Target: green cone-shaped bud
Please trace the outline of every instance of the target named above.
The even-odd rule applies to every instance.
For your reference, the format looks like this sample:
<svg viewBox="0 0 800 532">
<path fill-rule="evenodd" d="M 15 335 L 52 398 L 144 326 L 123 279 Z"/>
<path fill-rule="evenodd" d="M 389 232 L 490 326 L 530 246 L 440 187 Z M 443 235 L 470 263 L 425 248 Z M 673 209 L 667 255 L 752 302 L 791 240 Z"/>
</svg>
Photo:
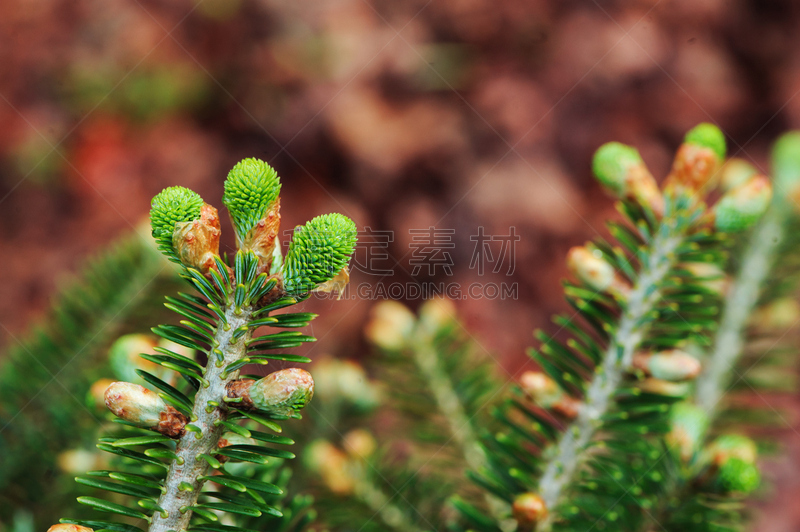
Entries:
<svg viewBox="0 0 800 532">
<path fill-rule="evenodd" d="M 592 164 L 592 170 L 600 184 L 615 197 L 623 197 L 627 191 L 627 178 L 632 169 L 644 165 L 643 161 L 638 151 L 633 147 L 617 142 L 610 142 L 601 146 L 595 153 Z"/>
<path fill-rule="evenodd" d="M 760 473 L 756 465 L 745 461 L 739 458 L 732 457 L 719 467 L 717 482 L 719 486 L 723 491 L 728 492 L 746 494 L 750 493 L 757 489 L 760 483 Z"/>
<path fill-rule="evenodd" d="M 756 176 L 727 192 L 714 207 L 714 223 L 717 230 L 723 232 L 737 232 L 745 230 L 753 226 L 766 211 L 769 206 L 772 196 L 772 188 L 768 179 L 763 176 Z"/>
<path fill-rule="evenodd" d="M 278 199 L 281 186 L 278 176 L 275 170 L 265 162 L 255 158 L 247 158 L 236 164 L 230 171 L 224 184 L 223 204 L 228 208 L 237 236 L 240 242 L 246 241 L 250 232 L 265 216 Z"/>
<path fill-rule="evenodd" d="M 724 160 L 726 153 L 726 143 L 724 135 L 718 127 L 709 123 L 701 123 L 689 131 L 685 136 L 684 143 L 712 150 L 720 161 Z"/>
<path fill-rule="evenodd" d="M 177 223 L 188 222 L 199 219 L 201 214 L 201 209 L 204 203 L 201 197 L 196 193 L 184 187 L 169 187 L 154 197 L 151 203 L 150 217 L 152 232 L 160 251 L 166 255 L 171 261 L 181 263 L 173 244 L 173 236 Z"/>
<path fill-rule="evenodd" d="M 526 531 L 532 531 L 536 529 L 537 525 L 545 519 L 548 513 L 546 505 L 543 499 L 537 493 L 523 493 L 516 497 L 512 505 L 512 513 L 517 522 L 518 526 L 517 530 L 521 532 Z"/>
<path fill-rule="evenodd" d="M 772 167 L 775 183 L 776 194 L 783 198 L 786 197 L 792 197 L 797 200 L 797 192 L 800 186 L 800 131 L 792 131 L 781 136 L 774 145 L 772 151 Z"/>
<path fill-rule="evenodd" d="M 286 256 L 283 268 L 284 289 L 291 294 L 298 294 L 310 292 L 318 285 L 331 280 L 346 267 L 354 251 L 357 238 L 357 231 L 355 223 L 345 216 L 335 213 L 316 217 L 306 224 L 296 228 Z"/>
<path fill-rule="evenodd" d="M 670 416 L 670 423 L 671 427 L 666 439 L 671 449 L 685 462 L 689 462 L 694 456 L 703 438 L 709 423 L 709 418 L 705 411 L 693 404 L 686 402 L 681 402 L 673 405 Z"/>
<path fill-rule="evenodd" d="M 303 408 L 312 399 L 314 391 L 314 381 L 309 372 L 298 368 L 289 368 L 272 373 L 261 379 L 251 382 L 246 390 L 241 391 L 240 395 L 244 398 L 243 406 L 248 406 L 273 416 L 290 416 L 295 412 Z M 228 394 L 230 396 L 231 385 L 229 385 Z"/>
</svg>

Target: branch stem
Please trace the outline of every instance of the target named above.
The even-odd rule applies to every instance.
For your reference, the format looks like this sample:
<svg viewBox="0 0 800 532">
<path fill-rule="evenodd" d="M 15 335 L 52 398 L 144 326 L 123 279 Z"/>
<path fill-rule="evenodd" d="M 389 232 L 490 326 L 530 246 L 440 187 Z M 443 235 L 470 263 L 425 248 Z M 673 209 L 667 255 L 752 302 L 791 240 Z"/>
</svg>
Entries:
<svg viewBox="0 0 800 532">
<path fill-rule="evenodd" d="M 227 383 L 238 378 L 239 371 L 231 372 L 223 377 L 224 369 L 227 365 L 244 357 L 247 343 L 251 337 L 250 330 L 238 339 L 234 337 L 234 332 L 251 321 L 252 309 L 241 309 L 237 315 L 234 304 L 228 304 L 225 311 L 227 327 L 218 322 L 215 343 L 223 353 L 224 361 L 221 365 L 216 365 L 216 357 L 209 353 L 204 377 L 210 383 L 208 387 L 201 386 L 195 397 L 192 423 L 200 432 L 187 431 L 178 441 L 176 451 L 178 458 L 172 462 L 165 481 L 165 489 L 157 504 L 166 512 L 167 518 L 157 511 L 147 532 L 181 532 L 187 529 L 192 515 L 192 506 L 197 502 L 203 483 L 199 478 L 207 474 L 211 465 L 200 456 L 204 454 L 214 456 L 224 427 L 217 422 L 226 420 L 227 412 L 224 408 L 213 408 L 210 413 L 205 410 L 211 401 L 223 406 Z"/>
<path fill-rule="evenodd" d="M 778 250 L 784 238 L 787 209 L 779 203 L 774 203 L 752 234 L 743 258 L 739 272 L 725 299 L 723 315 L 715 337 L 712 351 L 706 360 L 703 372 L 698 379 L 696 398 L 697 405 L 711 417 L 717 409 L 733 367 L 742 353 L 744 342 L 744 331 L 748 321 L 757 303 L 763 286 L 774 264 Z"/>
<path fill-rule="evenodd" d="M 602 365 L 598 369 L 587 390 L 585 400 L 581 403 L 577 417 L 562 435 L 551 457 L 547 460 L 539 486 L 539 493 L 548 509 L 553 509 L 557 506 L 567 485 L 572 481 L 579 466 L 583 461 L 585 449 L 592 439 L 603 416 L 612 405 L 614 395 L 630 366 L 635 352 L 644 338 L 648 328 L 647 317 L 662 296 L 660 287 L 674 264 L 676 250 L 683 240 L 688 226 L 672 217 L 663 220 L 658 232 L 653 239 L 650 252 L 633 289 L 629 294 L 624 312 L 604 354 Z M 549 530 L 552 524 L 551 518 L 541 524 L 541 530 Z"/>
</svg>

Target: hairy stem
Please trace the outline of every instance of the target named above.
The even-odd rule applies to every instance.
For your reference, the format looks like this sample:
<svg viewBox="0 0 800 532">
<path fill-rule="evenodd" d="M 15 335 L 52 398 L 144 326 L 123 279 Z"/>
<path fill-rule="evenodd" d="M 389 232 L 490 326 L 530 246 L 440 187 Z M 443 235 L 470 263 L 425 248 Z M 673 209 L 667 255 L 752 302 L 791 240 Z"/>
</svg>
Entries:
<svg viewBox="0 0 800 532">
<path fill-rule="evenodd" d="M 629 294 L 624 312 L 605 352 L 602 365 L 588 387 L 584 402 L 580 405 L 577 417 L 563 434 L 545 466 L 539 487 L 539 492 L 547 508 L 554 509 L 558 503 L 567 485 L 571 482 L 582 459 L 582 454 L 594 435 L 602 417 L 612 405 L 613 397 L 630 366 L 635 351 L 641 343 L 647 330 L 647 317 L 661 297 L 660 287 L 674 263 L 676 250 L 682 241 L 687 227 L 673 219 L 663 220 L 660 230 L 651 243 L 651 250 L 633 289 Z M 541 530 L 548 530 L 553 522 L 549 519 L 541 525 Z"/>
<path fill-rule="evenodd" d="M 216 453 L 223 428 L 218 422 L 226 420 L 227 412 L 224 406 L 227 384 L 238 377 L 239 371 L 232 372 L 223 377 L 224 368 L 245 356 L 246 344 L 252 336 L 250 331 L 236 340 L 233 335 L 236 330 L 250 322 L 253 309 L 241 309 L 237 315 L 234 305 L 228 304 L 225 313 L 228 327 L 218 322 L 215 343 L 223 354 L 224 360 L 221 365 L 216 364 L 216 357 L 210 353 L 204 376 L 209 383 L 208 387 L 201 386 L 195 397 L 193 415 L 196 420 L 190 424 L 200 429 L 200 433 L 188 431 L 178 441 L 176 452 L 178 459 L 172 462 L 164 485 L 165 489 L 157 504 L 167 513 L 164 518 L 159 511 L 155 513 L 148 532 L 182 532 L 188 528 L 192 513 L 191 508 L 197 501 L 203 482 L 198 478 L 207 474 L 210 466 L 200 455 L 205 454 L 212 456 Z M 223 406 L 206 411 L 210 401 Z"/>
<path fill-rule="evenodd" d="M 698 379 L 696 398 L 697 405 L 711 416 L 716 409 L 729 379 L 730 372 L 741 354 L 744 342 L 743 334 L 748 320 L 757 304 L 761 290 L 774 264 L 777 252 L 785 235 L 786 210 L 782 205 L 773 204 L 752 235 L 744 255 L 739 272 L 727 295 L 720 325 L 715 337 L 713 350 L 706 360 L 703 372 Z"/>
</svg>

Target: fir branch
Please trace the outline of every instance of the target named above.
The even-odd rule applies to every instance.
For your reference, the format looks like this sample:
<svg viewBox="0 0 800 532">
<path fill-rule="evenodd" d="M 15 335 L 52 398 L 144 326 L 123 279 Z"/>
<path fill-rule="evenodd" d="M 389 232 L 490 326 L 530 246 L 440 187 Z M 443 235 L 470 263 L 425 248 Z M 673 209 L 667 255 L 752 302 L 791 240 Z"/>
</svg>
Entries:
<svg viewBox="0 0 800 532">
<path fill-rule="evenodd" d="M 769 276 L 784 238 L 786 225 L 790 214 L 781 200 L 776 197 L 776 201 L 753 232 L 743 256 L 739 274 L 733 282 L 725 299 L 724 308 L 720 325 L 714 339 L 713 348 L 704 361 L 704 368 L 698 380 L 696 395 L 696 404 L 710 416 L 718 409 L 720 400 L 728 384 L 732 370 L 742 352 L 745 341 L 744 332 L 747 324 L 758 302 L 762 287 Z"/>
<path fill-rule="evenodd" d="M 227 420 L 227 411 L 220 408 L 207 408 L 211 405 L 223 405 L 227 394 L 227 385 L 238 378 L 239 371 L 226 373 L 227 366 L 245 357 L 247 344 L 252 336 L 251 324 L 254 310 L 247 308 L 239 309 L 230 304 L 226 309 L 223 321 L 227 326 L 218 325 L 214 343 L 222 354 L 221 364 L 213 363 L 214 357 L 210 357 L 204 376 L 209 385 L 200 387 L 194 399 L 194 407 L 192 411 L 192 424 L 200 431 L 187 431 L 178 441 L 176 451 L 177 458 L 173 460 L 164 483 L 164 490 L 157 504 L 165 511 L 155 513 L 148 532 L 167 532 L 173 530 L 186 530 L 192 517 L 191 509 L 197 502 L 203 482 L 202 478 L 209 472 L 210 464 L 202 456 L 213 456 L 217 451 L 220 439 L 225 428 L 220 422 Z M 247 331 L 242 337 L 235 337 L 234 333 L 241 328 Z"/>
<path fill-rule="evenodd" d="M 667 215 L 651 245 L 651 252 L 629 297 L 627 306 L 620 320 L 617 331 L 611 339 L 604 355 L 602 367 L 587 389 L 585 401 L 579 408 L 577 418 L 565 431 L 552 456 L 547 462 L 540 483 L 540 494 L 547 508 L 554 508 L 559 501 L 565 488 L 572 480 L 576 470 L 583 460 L 582 454 L 594 435 L 601 419 L 608 411 L 623 378 L 630 371 L 634 353 L 643 340 L 649 326 L 647 317 L 661 297 L 661 287 L 675 261 L 675 252 L 684 241 L 689 225 L 680 222 L 680 218 L 671 218 Z M 543 523 L 545 531 L 548 525 Z"/>
</svg>

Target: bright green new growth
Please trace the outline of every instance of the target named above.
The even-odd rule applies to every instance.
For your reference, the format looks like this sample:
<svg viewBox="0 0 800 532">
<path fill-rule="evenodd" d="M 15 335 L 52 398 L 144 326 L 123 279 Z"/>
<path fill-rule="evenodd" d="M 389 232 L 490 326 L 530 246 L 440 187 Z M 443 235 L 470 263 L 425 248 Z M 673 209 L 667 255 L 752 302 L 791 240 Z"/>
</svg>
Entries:
<svg viewBox="0 0 800 532">
<path fill-rule="evenodd" d="M 198 194 L 184 187 L 169 187 L 154 197 L 151 203 L 150 215 L 152 234 L 157 242 L 159 248 L 172 262 L 180 262 L 173 247 L 173 235 L 176 223 L 192 221 L 199 218 L 204 201 Z"/>
<path fill-rule="evenodd" d="M 602 186 L 608 189 L 616 196 L 621 197 L 625 192 L 626 177 L 631 167 L 644 163 L 638 151 L 634 148 L 618 142 L 609 142 L 600 147 L 595 153 L 592 165 L 593 172 Z"/>
<path fill-rule="evenodd" d="M 737 457 L 731 457 L 720 467 L 718 480 L 723 490 L 730 492 L 747 494 L 752 492 L 760 485 L 760 474 L 757 466 L 742 459 Z"/>
<path fill-rule="evenodd" d="M 236 164 L 229 173 L 225 182 L 222 202 L 229 210 L 238 238 L 243 241 L 252 229 L 265 215 L 278 198 L 281 186 L 277 172 L 265 162 L 255 158 L 247 158 Z"/>
<path fill-rule="evenodd" d="M 316 217 L 305 225 L 296 228 L 286 256 L 283 272 L 285 290 L 291 294 L 308 293 L 317 285 L 331 280 L 347 265 L 354 250 L 357 238 L 357 230 L 354 222 L 341 214 L 335 213 Z"/>
<path fill-rule="evenodd" d="M 689 131 L 684 138 L 685 143 L 711 149 L 717 155 L 720 160 L 724 160 L 726 153 L 726 144 L 724 135 L 718 127 L 709 123 L 702 123 Z"/>
<path fill-rule="evenodd" d="M 772 154 L 772 163 L 775 182 L 776 194 L 784 195 L 790 193 L 792 189 L 800 183 L 800 131 L 792 131 L 780 137 L 773 147 Z"/>
</svg>

